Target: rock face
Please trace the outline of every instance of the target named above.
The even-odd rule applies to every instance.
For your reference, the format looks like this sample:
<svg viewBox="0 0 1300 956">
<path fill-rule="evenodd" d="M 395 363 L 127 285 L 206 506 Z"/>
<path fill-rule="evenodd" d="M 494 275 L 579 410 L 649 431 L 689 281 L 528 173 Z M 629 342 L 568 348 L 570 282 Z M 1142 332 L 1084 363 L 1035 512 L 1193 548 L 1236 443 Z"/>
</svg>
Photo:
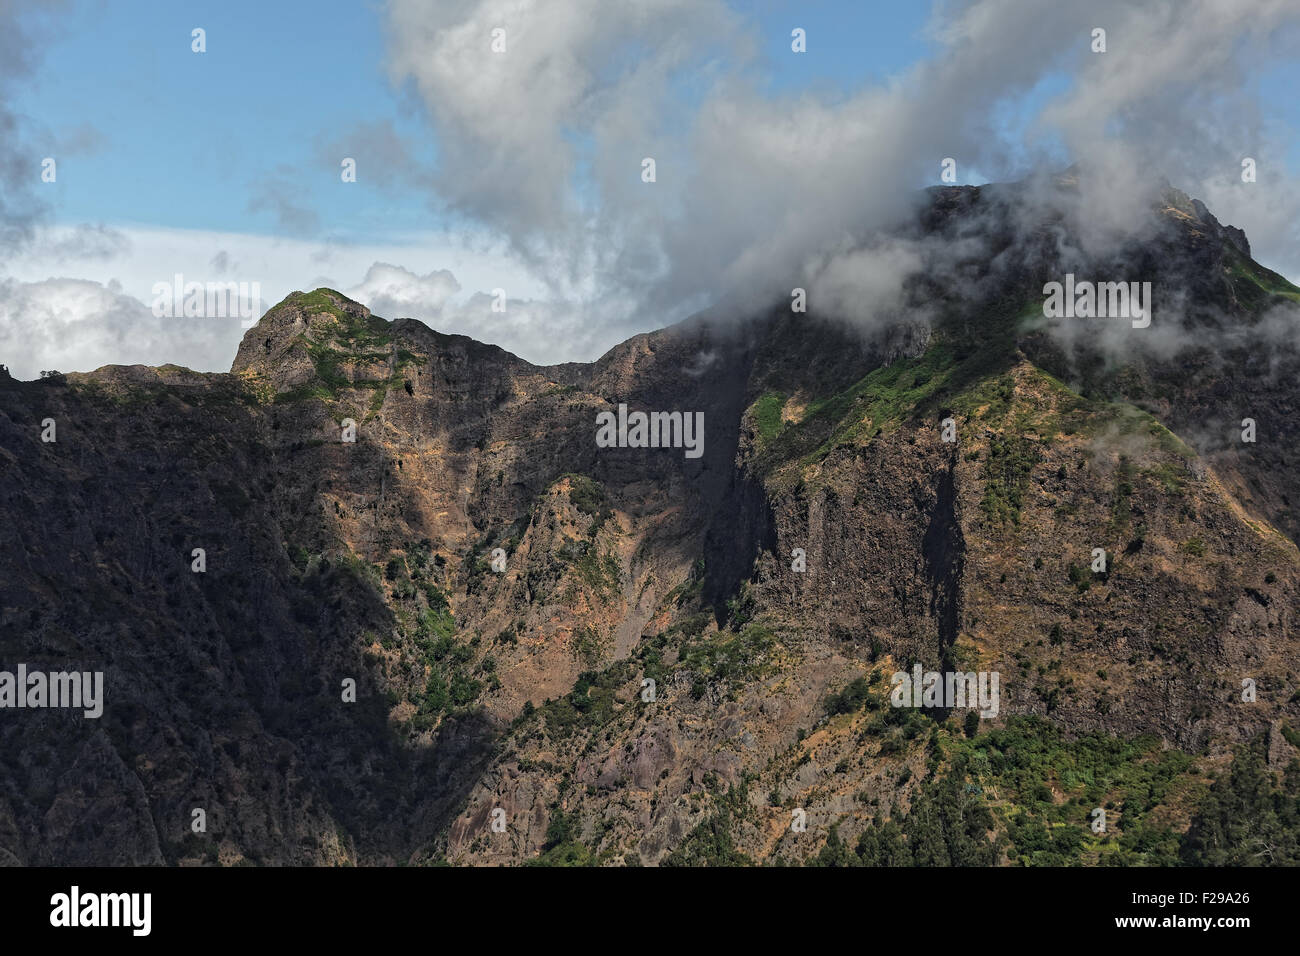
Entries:
<svg viewBox="0 0 1300 956">
<path fill-rule="evenodd" d="M 404 319 L 388 322 L 330 289 L 290 296 L 246 334 L 229 375 L 122 366 L 22 383 L 0 372 L 0 669 L 103 670 L 107 695 L 101 719 L 53 709 L 0 711 L 0 859 L 25 864 L 452 862 L 460 863 L 804 861 L 901 817 L 953 763 L 967 710 L 940 708 L 925 726 L 874 709 L 898 670 L 998 672 L 999 708 L 980 731 L 1036 714 L 1045 735 L 1149 741 L 1199 758 L 1177 780 L 1204 781 L 1237 745 L 1266 734 L 1269 764 L 1280 769 L 1294 757 L 1297 626 L 1297 352 L 1286 336 L 1300 292 L 1251 260 L 1245 236 L 1174 190 L 1105 258 L 1074 251 L 1069 181 L 1043 203 L 1012 187 L 932 189 L 901 233 L 927 250 L 932 269 L 909 279 L 907 312 L 870 337 L 827 316 L 773 313 L 725 323 L 706 316 L 625 342 L 594 363 L 538 368 L 500 349 Z M 1114 340 L 1116 319 L 1081 320 L 1069 337 L 1042 326 L 1042 285 L 1066 272 L 1154 283 L 1157 335 Z M 618 409 L 705 414 L 704 454 L 687 458 L 682 448 L 597 447 L 596 415 Z M 1010 795 L 992 796 L 997 830 L 1017 834 Z M 1041 784 L 1069 805 L 1067 768 Z M 1144 812 L 1182 811 L 1176 786 Z M 1257 442 L 1240 441 L 1243 418 L 1255 420 Z"/>
</svg>

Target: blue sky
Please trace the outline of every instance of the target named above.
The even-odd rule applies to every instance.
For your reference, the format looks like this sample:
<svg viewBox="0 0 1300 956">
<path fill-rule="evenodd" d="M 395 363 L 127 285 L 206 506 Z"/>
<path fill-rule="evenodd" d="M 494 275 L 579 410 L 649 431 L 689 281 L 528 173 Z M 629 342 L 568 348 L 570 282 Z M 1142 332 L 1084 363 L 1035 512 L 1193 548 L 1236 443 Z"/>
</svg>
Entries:
<svg viewBox="0 0 1300 956">
<path fill-rule="evenodd" d="M 125 222 L 231 231 L 276 232 L 271 215 L 248 208 L 257 184 L 282 167 L 291 168 L 303 186 L 331 212 L 325 227 L 363 231 L 387 220 L 396 227 L 421 224 L 421 202 L 378 203 L 363 174 L 354 190 L 341 188 L 338 167 L 324 164 L 316 147 L 330 131 L 344 131 L 362 120 L 386 119 L 431 151 L 432 137 L 409 103 L 405 110 L 384 75 L 382 35 L 377 11 L 368 4 L 331 4 L 325 13 L 320 3 L 235 0 L 189 4 L 133 0 L 126 18 L 117 4 L 79 3 L 75 29 L 63 31 L 45 52 L 39 83 L 24 88 L 14 103 L 15 110 L 44 121 L 55 135 L 86 122 L 105 133 L 103 147 L 91 155 L 68 157 L 61 162 L 56 208 L 59 220 Z M 207 53 L 191 52 L 191 30 L 199 26 L 207 31 Z"/>
<path fill-rule="evenodd" d="M 24 26 L 33 69 L 0 75 L 0 120 L 12 115 L 18 133 L 0 146 L 0 191 L 7 169 L 30 169 L 30 194 L 47 206 L 35 239 L 0 259 L 0 349 L 13 367 L 92 368 L 105 361 L 177 361 L 205 369 L 226 368 L 242 328 L 185 332 L 144 319 L 153 285 L 173 277 L 256 280 L 263 309 L 294 290 L 330 284 L 389 316 L 405 315 L 502 345 L 536 362 L 591 359 L 627 335 L 683 318 L 721 289 L 798 267 L 818 243 L 885 222 L 893 196 L 939 181 L 940 159 L 956 153 L 960 184 L 1012 178 L 1074 161 L 1067 138 L 1099 158 L 1157 164 L 1225 220 L 1247 230 L 1260 261 L 1300 281 L 1300 59 L 1294 43 L 1299 12 L 1278 14 L 1269 0 L 1184 0 L 1185 16 L 1160 19 L 1168 5 L 1099 0 L 1085 6 L 1046 0 L 854 0 L 663 0 L 649 4 L 564 0 L 220 0 L 66 0 L 0 11 Z M 517 46 L 504 73 L 488 59 L 462 59 L 500 18 L 510 16 Z M 637 181 L 644 142 L 660 152 L 662 178 L 652 193 Z M 1111 29 L 1112 52 L 1099 61 L 1087 50 L 1094 11 Z M 1240 154 L 1260 158 L 1260 189 L 1245 190 L 1235 178 Z M 483 295 L 506 287 L 514 304 L 507 319 L 484 311 Z M 1087 127 L 1137 117 L 1115 144 Z M 39 183 L 43 157 L 58 160 L 57 183 Z M 340 181 L 342 158 L 357 160 L 357 183 Z M 807 53 L 790 50 L 794 27 L 807 31 Z M 206 53 L 190 50 L 195 27 L 206 30 Z M 1043 121 L 1062 105 L 1070 130 Z"/>
<path fill-rule="evenodd" d="M 51 200 L 58 223 L 89 221 L 266 234 L 282 231 L 270 210 L 249 208 L 262 182 L 289 173 L 321 218 L 321 231 L 342 239 L 377 239 L 386 232 L 441 227 L 445 222 L 425 191 L 386 182 L 381 190 L 362 141 L 350 149 L 361 170 L 356 184 L 341 184 L 337 162 L 327 163 L 321 152 L 361 123 L 389 120 L 421 159 L 436 159 L 436 140 L 410 90 L 395 87 L 386 73 L 385 40 L 379 4 L 283 0 L 230 0 L 190 3 L 132 0 L 128 6 L 83 0 L 44 50 L 37 82 L 21 87 L 10 105 L 50 135 L 32 139 L 57 155 L 60 139 L 88 124 L 103 136 L 94 152 L 58 156 L 59 187 Z M 928 49 L 922 34 L 928 11 L 924 3 L 760 2 L 732 4 L 753 19 L 766 42 L 760 62 L 764 81 L 774 91 L 809 89 L 829 94 L 888 79 L 909 66 Z M 790 55 L 790 30 L 797 25 L 809 32 L 809 56 Z M 191 52 L 191 29 L 206 29 L 207 53 Z"/>
<path fill-rule="evenodd" d="M 454 226 L 426 190 L 390 179 L 359 137 L 348 138 L 359 123 L 390 122 L 420 161 L 436 162 L 436 139 L 411 89 L 395 88 L 388 75 L 381 3 L 232 0 L 197 2 L 76 0 L 43 52 L 36 82 L 18 87 L 9 106 L 46 135 L 32 136 L 33 143 L 59 158 L 59 189 L 41 195 L 52 203 L 56 223 L 105 222 L 273 235 L 286 231 L 271 209 L 253 207 L 261 190 L 291 177 L 296 197 L 320 216 L 319 232 L 341 240 L 375 240 L 387 233 Z M 810 91 L 830 99 L 869 84 L 884 84 L 935 50 L 923 32 L 932 8 L 927 3 L 737 0 L 729 5 L 752 22 L 763 43 L 755 69 L 772 92 Z M 1300 129 L 1300 61 L 1273 67 L 1254 79 L 1268 119 L 1287 130 Z M 1067 81 L 1058 75 L 1001 114 L 1005 129 L 1012 132 Z M 354 188 L 344 188 L 329 149 L 338 143 L 359 161 L 361 174 Z M 88 127 L 97 133 L 94 150 L 60 151 L 60 142 Z M 790 29 L 796 25 L 808 31 L 809 55 L 790 55 Z M 207 53 L 192 53 L 190 33 L 195 26 L 207 30 Z M 1300 169 L 1300 138 L 1291 135 L 1286 162 Z M 963 181 L 983 181 L 962 169 Z"/>
</svg>

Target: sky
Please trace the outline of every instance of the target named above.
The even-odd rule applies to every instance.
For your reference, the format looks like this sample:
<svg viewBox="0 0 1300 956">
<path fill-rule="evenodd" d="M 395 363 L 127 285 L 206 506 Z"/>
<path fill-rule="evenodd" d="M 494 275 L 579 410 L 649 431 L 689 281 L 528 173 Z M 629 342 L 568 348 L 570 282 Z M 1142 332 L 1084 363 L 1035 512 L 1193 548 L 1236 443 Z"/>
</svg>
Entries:
<svg viewBox="0 0 1300 956">
<path fill-rule="evenodd" d="M 0 358 L 18 378 L 118 364 L 175 362 L 203 371 L 226 371 L 250 319 L 154 315 L 157 283 L 231 281 L 256 284 L 255 315 L 298 288 L 335 287 L 389 318 L 412 315 L 443 331 L 470 334 L 540 363 L 593 359 L 628 335 L 669 324 L 728 295 L 757 303 L 798 281 L 835 285 L 836 301 L 877 304 L 886 269 L 853 257 L 853 242 L 897 214 L 908 193 L 939 181 L 942 158 L 957 158 L 957 183 L 1005 180 L 1084 159 L 1111 171 L 1101 205 L 1125 206 L 1127 172 L 1156 168 L 1251 237 L 1256 259 L 1300 282 L 1300 55 L 1300 0 L 1162 0 L 1064 5 L 1048 0 L 909 2 L 734 0 L 362 0 L 355 2 L 0 0 Z M 1259 182 L 1241 184 L 1237 166 L 1244 155 L 1258 159 Z M 1107 51 L 1089 49 L 1096 26 L 1107 29 Z M 656 181 L 644 181 L 644 158 L 656 160 Z M 344 159 L 355 159 L 355 183 L 342 178 Z M 805 31 L 806 51 L 792 50 L 794 29 Z M 497 289 L 506 295 L 505 313 L 490 308 Z M 504 50 L 492 50 L 495 28 L 504 29 Z"/>
</svg>

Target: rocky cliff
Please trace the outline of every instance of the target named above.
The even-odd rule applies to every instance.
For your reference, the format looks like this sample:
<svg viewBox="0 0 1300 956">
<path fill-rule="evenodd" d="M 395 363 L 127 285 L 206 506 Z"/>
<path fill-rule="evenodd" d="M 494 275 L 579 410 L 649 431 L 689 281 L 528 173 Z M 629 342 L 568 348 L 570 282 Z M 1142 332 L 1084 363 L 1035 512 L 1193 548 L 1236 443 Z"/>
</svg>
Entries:
<svg viewBox="0 0 1300 956">
<path fill-rule="evenodd" d="M 867 329 L 818 310 L 697 319 L 627 341 L 593 363 L 538 368 L 500 349 L 403 319 L 388 322 L 330 289 L 289 296 L 246 334 L 229 375 L 122 366 L 22 383 L 0 376 L 0 665 L 105 672 L 103 718 L 52 710 L 0 710 L 0 856 L 18 863 L 601 863 L 1163 861 L 1204 824 L 1202 800 L 1237 748 L 1255 746 L 1275 774 L 1295 757 L 1297 616 L 1296 321 L 1300 291 L 1252 260 L 1245 236 L 1172 188 L 1103 251 L 1078 238 L 1073 181 L 1034 186 L 931 189 L 896 234 L 923 255 L 898 314 Z M 1153 283 L 1151 328 L 1104 317 L 1057 328 L 1043 319 L 1043 285 L 1065 273 Z M 890 675 L 914 667 L 1000 674 L 998 714 L 889 706 Z M 598 445 L 597 415 L 627 409 L 705 414 L 704 450 Z M 1111 808 L 1108 830 L 1090 829 L 1094 807 Z"/>
</svg>

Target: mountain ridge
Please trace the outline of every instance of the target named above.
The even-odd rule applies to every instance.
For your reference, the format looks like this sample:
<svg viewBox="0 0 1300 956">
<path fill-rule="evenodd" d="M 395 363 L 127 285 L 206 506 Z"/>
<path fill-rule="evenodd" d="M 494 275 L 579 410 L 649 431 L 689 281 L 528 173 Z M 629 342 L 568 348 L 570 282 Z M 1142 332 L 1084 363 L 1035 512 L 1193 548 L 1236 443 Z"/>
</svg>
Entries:
<svg viewBox="0 0 1300 956">
<path fill-rule="evenodd" d="M 1126 859 L 1160 863 L 1205 822 L 1196 802 L 1238 747 L 1263 739 L 1270 773 L 1294 758 L 1297 528 L 1290 506 L 1294 348 L 1236 362 L 1237 332 L 1267 334 L 1270 313 L 1300 294 L 1248 258 L 1249 243 L 1187 197 L 1175 193 L 1131 245 L 1091 261 L 1071 239 L 1071 193 L 936 186 L 910 228 L 926 268 L 906 281 L 894 319 L 871 328 L 778 305 L 739 323 L 693 320 L 630 338 L 593 362 L 537 367 L 502 349 L 402 318 L 389 323 L 330 289 L 290 295 L 246 333 L 228 374 L 123 365 L 29 383 L 0 379 L 0 495 L 14 535 L 3 551 L 3 654 L 105 662 L 110 703 L 102 725 L 69 726 L 47 713 L 2 736 L 16 776 L 0 793 L 0 846 L 21 862 L 725 862 L 834 860 L 856 838 L 855 860 L 930 846 L 911 810 L 966 801 L 1001 741 L 1042 749 L 1053 797 L 982 801 L 993 839 L 950 838 L 981 862 Z M 1042 282 L 1066 268 L 1117 279 L 1142 275 L 1189 306 L 1154 326 L 1182 344 L 1115 348 L 1097 319 L 1072 340 L 1039 323 Z M 882 703 L 882 679 L 912 665 L 1002 672 L 1002 716 L 967 733 L 960 714 L 906 714 Z M 705 454 L 595 446 L 595 417 L 618 406 L 705 412 Z M 1257 417 L 1263 445 L 1177 438 L 1192 422 L 1246 417 Z M 1102 755 L 1083 784 L 1052 727 Z M 1111 840 L 1089 832 L 1086 810 L 1106 799 L 1120 805 Z M 1078 842 L 1043 846 L 1025 820 L 1064 824 Z M 1120 765 L 1135 760 L 1169 777 L 1132 782 Z M 189 831 L 190 809 L 209 808 L 210 835 Z M 38 422 L 56 419 L 58 442 L 41 443 Z M 1238 700 L 1245 677 L 1260 687 L 1254 706 Z M 191 548 L 206 548 L 207 571 L 190 572 Z M 356 703 L 340 700 L 342 679 L 357 680 Z M 1107 571 L 1088 570 L 1096 546 L 1107 551 Z M 789 829 L 793 810 L 807 813 L 808 831 Z"/>
</svg>

